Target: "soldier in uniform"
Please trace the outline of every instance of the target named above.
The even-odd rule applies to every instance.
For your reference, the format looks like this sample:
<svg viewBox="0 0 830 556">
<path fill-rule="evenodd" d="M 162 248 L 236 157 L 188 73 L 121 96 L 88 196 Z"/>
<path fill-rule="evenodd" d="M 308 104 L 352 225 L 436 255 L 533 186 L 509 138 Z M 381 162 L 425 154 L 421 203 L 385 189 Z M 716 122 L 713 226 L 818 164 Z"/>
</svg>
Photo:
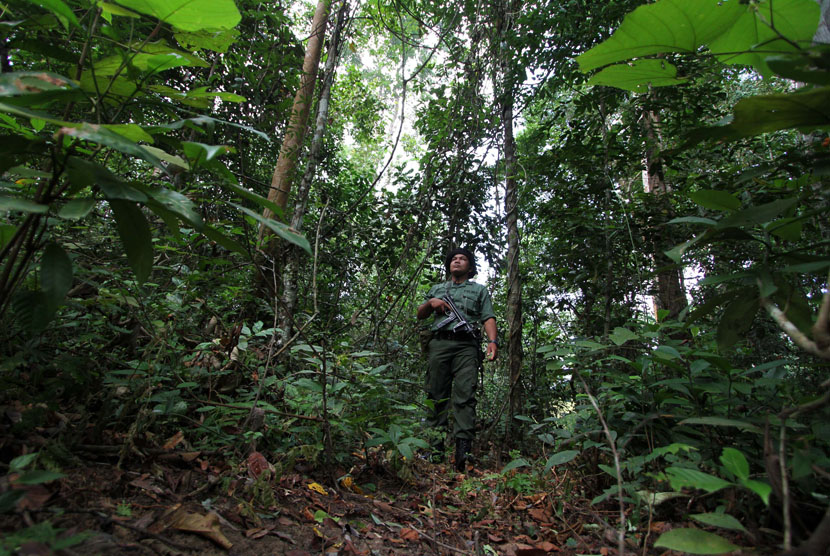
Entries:
<svg viewBox="0 0 830 556">
<path fill-rule="evenodd" d="M 451 401 L 454 416 L 455 464 L 457 470 L 463 471 L 470 454 L 475 431 L 476 390 L 481 344 L 480 325 L 483 324 L 488 342 L 486 349 L 486 360 L 494 360 L 497 353 L 497 326 L 489 292 L 484 286 L 469 280 L 476 274 L 475 256 L 468 249 L 453 249 L 445 258 L 445 267 L 449 280 L 432 287 L 417 310 L 417 318 L 422 320 L 435 315 L 431 326 L 432 336 L 428 345 L 428 368 L 426 387 L 428 397 L 435 405 L 427 420 L 428 425 L 442 431 L 448 429 L 448 406 Z M 450 312 L 445 296 L 450 296 L 460 313 L 474 328 L 474 333 L 452 330 L 458 322 L 452 321 L 440 326 Z M 442 449 L 433 455 L 440 457 Z"/>
</svg>

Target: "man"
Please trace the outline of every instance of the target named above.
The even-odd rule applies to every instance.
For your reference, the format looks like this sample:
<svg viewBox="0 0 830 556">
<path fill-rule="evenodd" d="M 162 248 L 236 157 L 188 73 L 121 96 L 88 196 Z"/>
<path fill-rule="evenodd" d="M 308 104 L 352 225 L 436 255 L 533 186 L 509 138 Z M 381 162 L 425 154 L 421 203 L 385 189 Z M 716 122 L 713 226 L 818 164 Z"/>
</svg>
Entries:
<svg viewBox="0 0 830 556">
<path fill-rule="evenodd" d="M 429 426 L 442 430 L 448 429 L 448 399 L 452 404 L 454 419 L 454 436 L 456 441 L 455 464 L 457 470 L 464 471 L 470 453 L 474 436 L 477 376 L 479 366 L 480 340 L 479 324 L 483 324 L 487 339 L 486 359 L 493 361 L 497 353 L 497 326 L 489 292 L 485 287 L 469 280 L 476 274 L 475 256 L 467 249 L 454 249 L 446 256 L 445 267 L 449 280 L 430 289 L 424 303 L 417 308 L 417 319 L 422 320 L 435 315 L 431 328 L 433 332 L 428 348 L 428 371 L 426 385 L 428 397 L 435 405 L 427 421 Z M 439 328 L 451 311 L 448 303 L 441 298 L 446 296 L 450 297 L 462 315 L 475 329 L 474 333 L 463 332 L 460 327 L 453 331 L 457 321 L 448 322 Z"/>
</svg>

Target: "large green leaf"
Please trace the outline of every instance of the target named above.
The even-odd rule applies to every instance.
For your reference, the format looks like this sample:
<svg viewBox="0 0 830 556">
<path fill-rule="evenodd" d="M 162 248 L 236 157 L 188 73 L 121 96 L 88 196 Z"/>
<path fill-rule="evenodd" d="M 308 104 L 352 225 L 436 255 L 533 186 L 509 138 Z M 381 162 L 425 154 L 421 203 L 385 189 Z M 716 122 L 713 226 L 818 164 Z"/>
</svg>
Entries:
<svg viewBox="0 0 830 556">
<path fill-rule="evenodd" d="M 236 40 L 240 32 L 236 29 L 219 30 L 215 29 L 205 29 L 195 32 L 177 32 L 175 35 L 176 40 L 182 47 L 190 49 L 207 49 L 222 53 L 226 52 L 230 45 Z"/>
<path fill-rule="evenodd" d="M 794 92 L 743 98 L 734 107 L 731 121 L 726 125 L 695 129 L 689 133 L 686 147 L 708 139 L 722 141 L 729 141 L 785 129 L 793 129 L 808 130 L 830 126 L 830 87 L 821 87 Z"/>
<path fill-rule="evenodd" d="M 73 157 L 68 160 L 66 171 L 69 180 L 72 185 L 69 193 L 73 194 L 87 187 L 98 187 L 106 199 L 116 199 L 140 202 L 146 202 L 147 196 L 141 191 L 119 178 L 105 167 L 94 162 Z"/>
<path fill-rule="evenodd" d="M 677 467 L 667 467 L 665 472 L 673 489 L 678 491 L 685 487 L 690 487 L 704 490 L 711 493 L 733 485 L 733 484 L 720 478 L 697 470 Z"/>
<path fill-rule="evenodd" d="M 738 450 L 728 447 L 723 450 L 720 460 L 724 467 L 739 479 L 749 479 L 749 464 L 744 455 Z"/>
<path fill-rule="evenodd" d="M 726 191 L 716 190 L 700 190 L 688 193 L 689 198 L 697 204 L 702 207 L 714 210 L 728 211 L 732 211 L 740 209 L 741 203 L 739 199 L 732 194 Z"/>
<path fill-rule="evenodd" d="M 202 218 L 196 211 L 192 201 L 184 195 L 175 191 L 166 188 L 158 187 L 148 188 L 143 189 L 150 197 L 183 220 L 187 222 L 197 230 L 201 230 L 204 224 Z"/>
<path fill-rule="evenodd" d="M 48 211 L 49 207 L 46 205 L 39 204 L 27 199 L 3 195 L 0 195 L 0 212 L 11 211 L 16 211 L 29 213 L 44 214 Z"/>
<path fill-rule="evenodd" d="M 648 91 L 649 87 L 672 86 L 686 83 L 688 78 L 677 77 L 677 68 L 666 60 L 652 59 L 640 59 L 626 64 L 620 64 L 607 67 L 592 76 L 588 81 L 587 85 L 601 85 L 610 86 L 634 92 L 643 93 Z"/>
<path fill-rule="evenodd" d="M 654 546 L 687 553 L 692 554 L 701 554 L 705 555 L 722 554 L 736 550 L 740 548 L 719 535 L 696 529 L 673 529 L 662 534 L 655 542 Z"/>
<path fill-rule="evenodd" d="M 79 25 L 77 18 L 70 8 L 61 0 L 29 0 L 30 3 L 40 6 L 50 11 L 57 16 L 67 28 L 70 23 L 75 26 Z"/>
<path fill-rule="evenodd" d="M 679 422 L 679 425 L 704 425 L 717 426 L 734 427 L 752 432 L 759 433 L 763 432 L 760 428 L 755 425 L 748 422 L 723 417 L 711 416 L 706 417 L 694 417 L 683 420 Z"/>
<path fill-rule="evenodd" d="M 56 308 L 62 303 L 66 295 L 71 288 L 73 280 L 73 273 L 72 262 L 64 249 L 55 243 L 49 243 L 46 247 L 41 260 L 40 273 L 41 289 L 44 293 L 49 304 Z"/>
<path fill-rule="evenodd" d="M 202 231 L 202 232 L 207 238 L 215 242 L 229 251 L 233 251 L 239 253 L 244 256 L 248 257 L 249 253 L 241 244 L 228 237 L 215 228 L 206 224 Z"/>
<path fill-rule="evenodd" d="M 741 485 L 760 496 L 767 507 L 769 504 L 769 498 L 773 488 L 768 484 L 758 481 L 750 479 L 741 479 L 740 481 Z"/>
<path fill-rule="evenodd" d="M 734 517 L 728 514 L 716 513 L 706 513 L 702 514 L 694 514 L 689 517 L 703 524 L 732 530 L 736 530 L 746 532 L 745 527 Z"/>
<path fill-rule="evenodd" d="M 576 450 L 566 450 L 552 455 L 546 462 L 545 470 L 546 472 L 554 466 L 564 464 L 569 462 L 579 455 L 580 452 Z"/>
<path fill-rule="evenodd" d="M 149 276 L 152 269 L 153 260 L 152 239 L 149 225 L 141 210 L 136 204 L 124 200 L 110 199 L 109 203 L 113 210 L 118 230 L 130 265 L 134 272 L 139 283 L 143 283 Z"/>
<path fill-rule="evenodd" d="M 205 29 L 230 29 L 236 26 L 241 20 L 241 16 L 232 0 L 117 0 L 117 4 L 121 5 L 137 12 L 152 16 L 168 23 L 180 30 L 193 32 Z"/>
<path fill-rule="evenodd" d="M 682 52 L 693 53 L 725 32 L 747 11 L 747 7 L 735 1 L 723 2 L 716 0 L 661 0 L 655 3 L 641 6 L 626 16 L 623 22 L 610 38 L 575 59 L 583 72 L 613 63 L 654 54 L 670 52 Z"/>
<path fill-rule="evenodd" d="M 72 220 L 80 219 L 86 217 L 91 212 L 95 205 L 96 200 L 92 198 L 81 198 L 70 200 L 62 207 L 57 215 L 61 218 Z"/>
<path fill-rule="evenodd" d="M 300 247 L 310 254 L 312 254 L 310 245 L 307 239 L 291 227 L 285 224 L 271 218 L 266 218 L 260 214 L 235 203 L 230 204 L 234 206 L 258 222 L 264 225 L 273 231 L 279 236 L 290 243 Z"/>
<path fill-rule="evenodd" d="M 744 64 L 752 66 L 763 75 L 768 76 L 772 73 L 765 60 L 768 55 L 796 51 L 795 43 L 807 46 L 811 44 L 817 28 L 820 16 L 820 6 L 813 0 L 764 0 L 752 6 L 723 33 L 709 43 L 709 48 L 721 61 L 731 64 Z"/>
<path fill-rule="evenodd" d="M 798 202 L 798 198 L 792 197 L 774 201 L 761 205 L 753 206 L 733 214 L 723 219 L 719 222 L 717 227 L 721 229 L 732 227 L 762 225 L 767 223 L 773 220 L 783 213 L 794 207 Z"/>
<path fill-rule="evenodd" d="M 99 125 L 85 123 L 77 128 L 64 127 L 61 131 L 65 134 L 85 140 L 94 142 L 117 150 L 123 153 L 137 157 L 149 162 L 167 174 L 167 169 L 160 159 L 145 148 L 122 136 Z"/>
<path fill-rule="evenodd" d="M 25 71 L 21 72 L 0 73 L 0 96 L 32 95 L 41 93 L 45 91 L 62 90 L 69 88 L 78 88 L 73 82 L 66 78 L 57 74 L 48 72 Z"/>
</svg>

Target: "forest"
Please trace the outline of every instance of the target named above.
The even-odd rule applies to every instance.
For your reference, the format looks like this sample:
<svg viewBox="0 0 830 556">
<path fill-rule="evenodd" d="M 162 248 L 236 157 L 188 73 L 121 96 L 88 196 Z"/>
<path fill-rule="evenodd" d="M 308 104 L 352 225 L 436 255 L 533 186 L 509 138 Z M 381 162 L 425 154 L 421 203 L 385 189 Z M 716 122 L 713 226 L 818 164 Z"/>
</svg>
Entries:
<svg viewBox="0 0 830 556">
<path fill-rule="evenodd" d="M 829 555 L 830 540 L 830 0 L 376 0 L 3 0 L 0 11 L 0 555 L 228 554 L 347 555 L 465 554 L 478 556 L 738 554 Z M 435 402 L 424 393 L 427 360 L 417 311 L 432 286 L 447 280 L 446 255 L 456 248 L 470 249 L 496 315 L 498 356 L 478 365 L 475 433 L 468 465 L 454 465 L 453 440 L 426 426 Z"/>
</svg>

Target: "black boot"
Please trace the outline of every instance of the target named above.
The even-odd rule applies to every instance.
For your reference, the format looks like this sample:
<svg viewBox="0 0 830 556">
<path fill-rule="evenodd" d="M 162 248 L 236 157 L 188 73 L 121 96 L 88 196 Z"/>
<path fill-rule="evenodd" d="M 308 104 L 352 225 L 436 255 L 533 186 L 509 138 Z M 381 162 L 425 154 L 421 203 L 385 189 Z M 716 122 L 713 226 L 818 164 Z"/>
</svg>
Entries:
<svg viewBox="0 0 830 556">
<path fill-rule="evenodd" d="M 466 468 L 466 464 L 470 457 L 471 445 L 471 439 L 458 438 L 456 440 L 455 463 L 455 469 L 460 472 L 464 471 Z"/>
</svg>

